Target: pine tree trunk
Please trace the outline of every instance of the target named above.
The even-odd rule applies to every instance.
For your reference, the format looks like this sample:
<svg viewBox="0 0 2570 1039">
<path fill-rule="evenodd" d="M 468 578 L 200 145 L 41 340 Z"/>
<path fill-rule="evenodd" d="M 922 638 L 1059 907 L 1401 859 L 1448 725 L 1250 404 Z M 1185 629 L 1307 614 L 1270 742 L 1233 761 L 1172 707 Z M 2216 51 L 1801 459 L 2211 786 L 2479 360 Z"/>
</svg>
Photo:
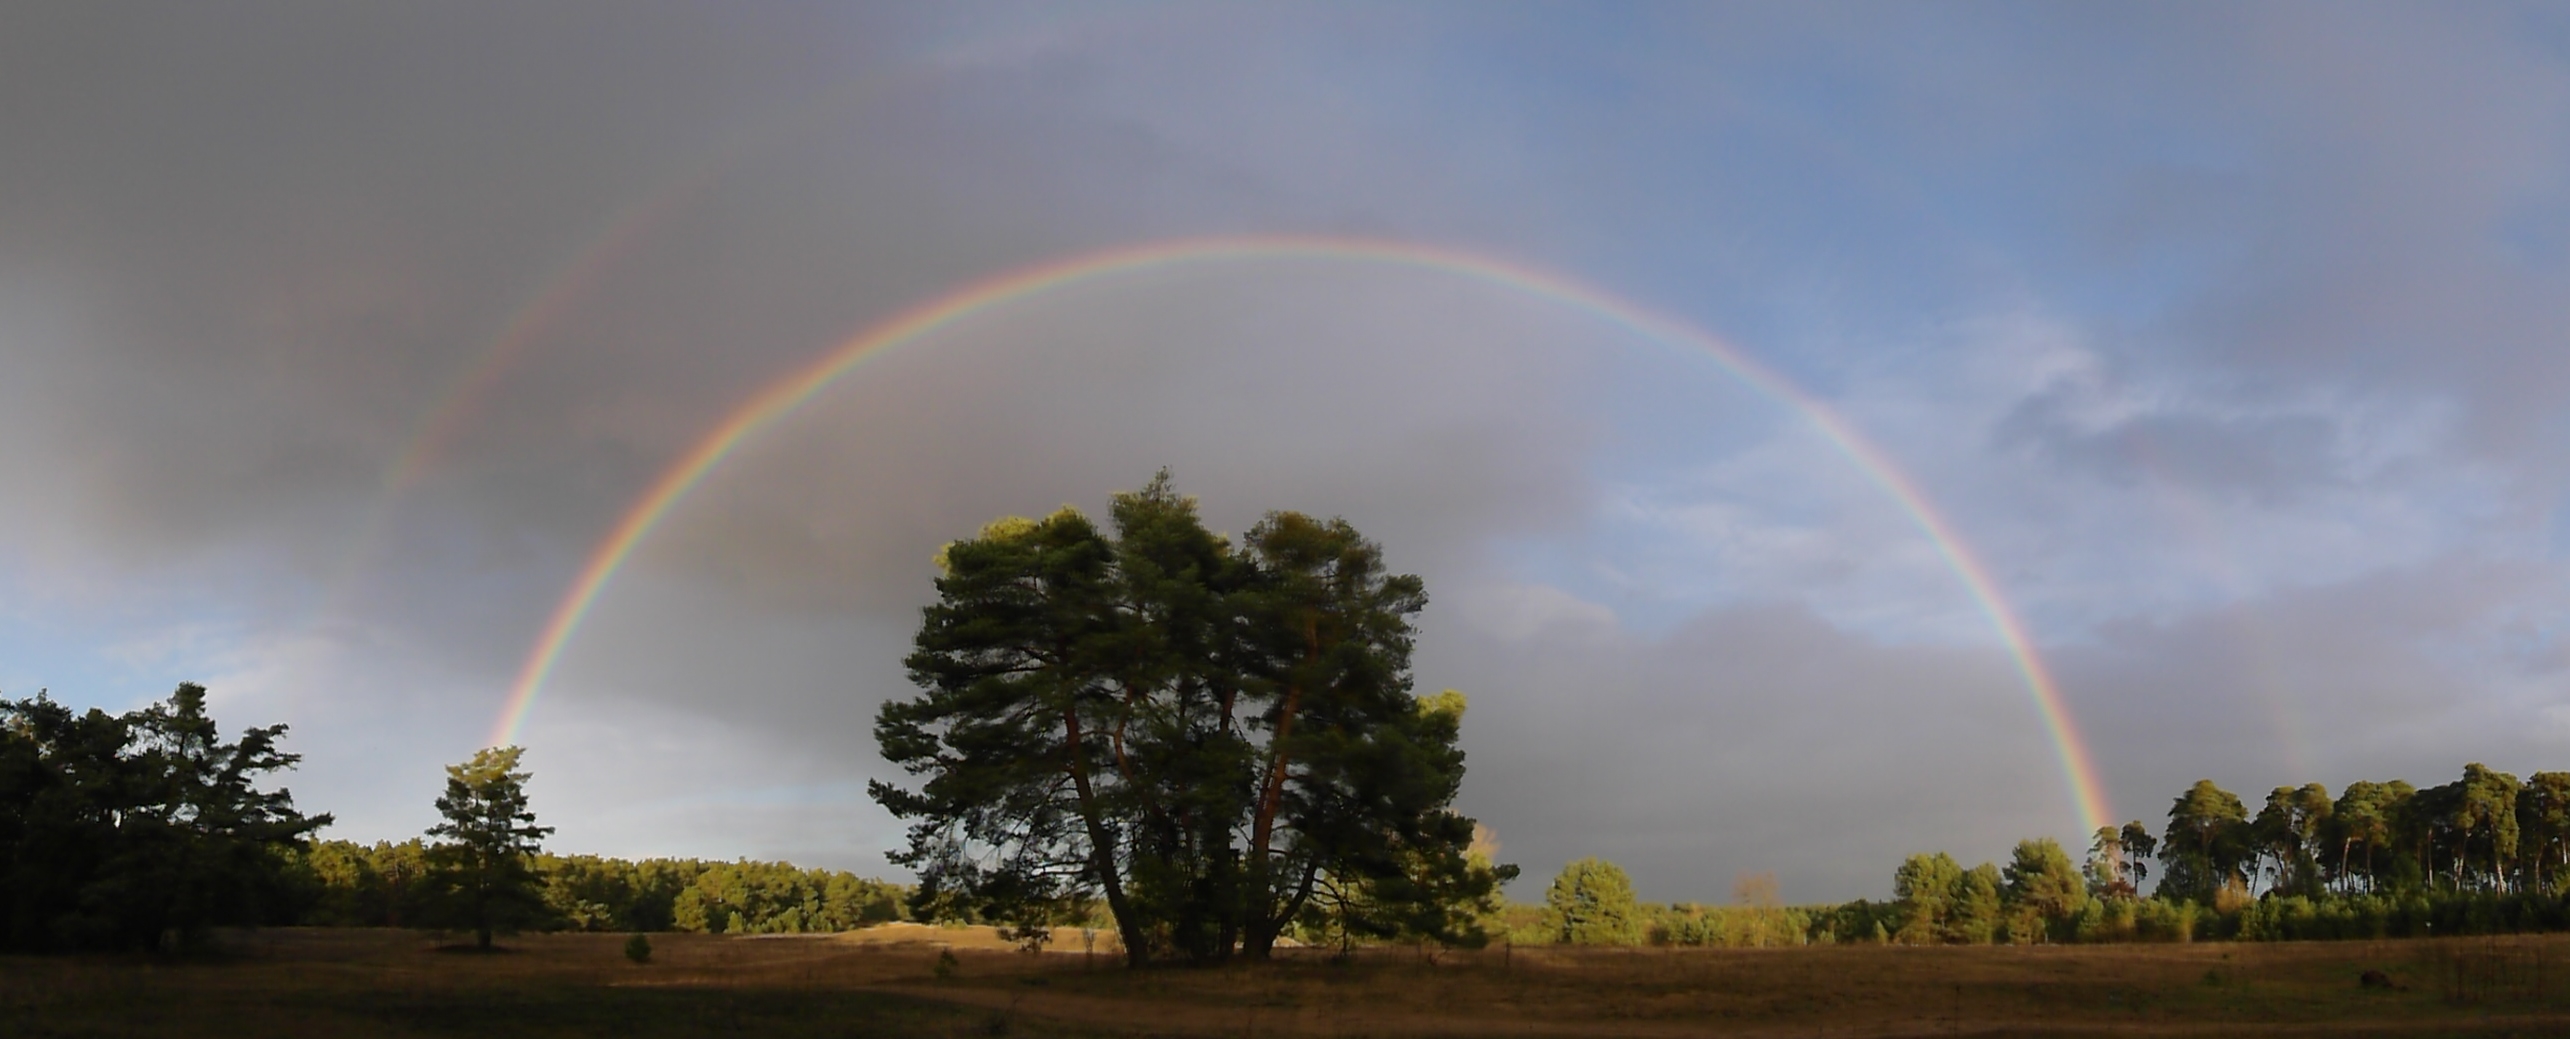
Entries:
<svg viewBox="0 0 2570 1039">
<path fill-rule="evenodd" d="M 1083 732 L 1074 702 L 1064 707 L 1069 770 L 1079 803 L 1082 821 L 1091 841 L 1093 865 L 1117 926 L 1129 966 L 1138 968 L 1147 965 L 1148 948 L 1146 938 L 1128 903 L 1114 859 L 1114 848 L 1096 801 L 1086 761 Z"/>
<path fill-rule="evenodd" d="M 474 904 L 477 933 L 477 948 L 487 952 L 492 946 L 493 926 L 490 902 L 490 888 L 489 865 L 486 861 L 483 865 L 483 876 L 476 878 Z"/>
<path fill-rule="evenodd" d="M 1290 764 L 1287 747 L 1304 693 L 1302 681 L 1289 684 L 1279 709 L 1279 716 L 1273 740 L 1271 765 L 1254 812 L 1250 845 L 1250 877 L 1257 886 L 1257 904 L 1244 939 L 1244 954 L 1253 959 L 1267 959 L 1283 922 L 1272 919 L 1275 893 L 1270 870 L 1274 822 L 1281 807 L 1282 795 Z M 1305 619 L 1306 667 L 1319 658 L 1318 616 Z"/>
</svg>

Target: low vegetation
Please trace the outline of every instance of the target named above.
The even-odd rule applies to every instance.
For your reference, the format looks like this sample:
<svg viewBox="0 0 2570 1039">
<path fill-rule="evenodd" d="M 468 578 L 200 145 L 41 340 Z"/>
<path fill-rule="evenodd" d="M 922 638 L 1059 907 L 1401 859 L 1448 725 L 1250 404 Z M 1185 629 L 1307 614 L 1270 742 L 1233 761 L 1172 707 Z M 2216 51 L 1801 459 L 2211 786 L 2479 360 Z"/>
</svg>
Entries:
<svg viewBox="0 0 2570 1039">
<path fill-rule="evenodd" d="M 143 960 L 112 956 L 0 957 L 0 1034 L 35 1037 L 110 1036 L 181 1039 L 203 1036 L 808 1036 L 1392 1036 L 2229 1035 L 2536 1036 L 2570 1032 L 2570 936 L 2382 942 L 2011 947 L 1806 947 L 1760 950 L 1492 946 L 1478 951 L 1280 949 L 1273 961 L 1211 969 L 1125 971 L 1108 955 L 1015 953 L 989 929 L 894 924 L 841 936 L 656 935 L 648 964 L 627 958 L 625 935 L 522 935 L 503 956 L 454 955 L 438 940 L 394 929 L 284 929 L 215 937 L 222 956 Z"/>
</svg>

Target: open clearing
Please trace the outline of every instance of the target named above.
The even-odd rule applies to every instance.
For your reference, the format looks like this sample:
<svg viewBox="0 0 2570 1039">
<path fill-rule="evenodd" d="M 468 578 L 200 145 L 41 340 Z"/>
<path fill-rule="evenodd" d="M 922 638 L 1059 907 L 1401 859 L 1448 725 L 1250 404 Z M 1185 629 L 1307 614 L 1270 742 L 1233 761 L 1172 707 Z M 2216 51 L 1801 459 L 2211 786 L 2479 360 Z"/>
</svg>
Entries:
<svg viewBox="0 0 2570 1039">
<path fill-rule="evenodd" d="M 1072 951 L 1033 956 L 1007 951 L 985 930 L 900 926 L 836 936 L 748 938 L 655 934 L 650 965 L 627 963 L 621 934 L 525 935 L 490 956 L 452 950 L 447 939 L 402 931 L 279 929 L 233 939 L 231 954 L 210 958 L 0 957 L 0 1036 L 978 1036 L 1610 1036 L 2247 1035 L 2554 1036 L 2570 1033 L 2570 936 L 2389 942 L 1984 948 L 1817 947 L 1769 950 L 1492 950 L 1427 959 L 1414 950 L 1377 950 L 1344 964 L 1304 949 L 1273 965 L 1129 972 L 1079 951 L 1079 933 L 1062 933 Z M 2367 991 L 2357 978 L 2380 969 L 2400 988 Z M 956 958 L 944 977 L 936 971 L 945 949 Z"/>
</svg>

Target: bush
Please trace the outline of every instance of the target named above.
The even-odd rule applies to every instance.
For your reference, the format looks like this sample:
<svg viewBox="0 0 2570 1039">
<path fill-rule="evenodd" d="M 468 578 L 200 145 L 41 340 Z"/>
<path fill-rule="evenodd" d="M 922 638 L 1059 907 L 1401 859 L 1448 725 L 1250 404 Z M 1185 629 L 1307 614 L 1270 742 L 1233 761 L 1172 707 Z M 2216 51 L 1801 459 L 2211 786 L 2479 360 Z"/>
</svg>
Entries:
<svg viewBox="0 0 2570 1039">
<path fill-rule="evenodd" d="M 1555 942 L 1576 945 L 1636 945 L 1643 937 L 1642 922 L 1628 875 L 1612 862 L 1585 857 L 1566 866 L 1547 892 L 1546 901 Z"/>
<path fill-rule="evenodd" d="M 705 931 L 760 934 L 844 931 L 904 918 L 909 888 L 844 872 L 761 862 L 716 863 L 689 859 L 624 860 L 593 855 L 536 855 L 533 868 L 541 875 L 545 916 L 535 924 L 542 929 L 599 932 Z M 344 841 L 317 841 L 296 868 L 313 891 L 300 918 L 302 923 L 324 926 L 417 926 L 426 853 L 419 840 L 399 844 L 379 842 L 371 847 Z"/>
<path fill-rule="evenodd" d="M 1696 903 L 1676 903 L 1647 910 L 1645 934 L 1650 944 L 1662 946 L 1744 948 L 1794 946 L 1822 940 L 1836 940 L 1843 935 L 1868 940 L 1884 906 L 1871 906 L 1872 912 L 1840 917 L 1847 907 L 1792 908 L 1769 905 L 1708 906 Z"/>
</svg>

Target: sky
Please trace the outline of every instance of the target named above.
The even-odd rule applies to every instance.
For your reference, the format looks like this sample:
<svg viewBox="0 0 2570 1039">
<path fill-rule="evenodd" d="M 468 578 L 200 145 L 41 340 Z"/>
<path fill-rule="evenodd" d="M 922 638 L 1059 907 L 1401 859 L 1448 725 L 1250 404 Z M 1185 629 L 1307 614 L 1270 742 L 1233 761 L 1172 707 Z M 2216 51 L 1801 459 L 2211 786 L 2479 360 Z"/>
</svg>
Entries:
<svg viewBox="0 0 2570 1039">
<path fill-rule="evenodd" d="M 902 827 L 868 799 L 876 705 L 914 694 L 900 665 L 943 545 L 1000 516 L 1103 506 L 1165 465 L 1217 530 L 1243 532 L 1275 508 L 1345 517 L 1428 586 L 1414 680 L 1467 693 L 1465 810 L 1493 828 L 1526 900 L 1572 858 L 1618 861 L 1647 900 L 1725 900 L 1741 875 L 1774 872 L 1788 901 L 1885 897 L 1903 855 L 1940 849 L 1977 863 L 2035 836 L 2082 848 L 2092 814 L 2151 823 L 2198 777 L 2259 801 L 2272 786 L 2570 768 L 2570 27 L 2560 7 L 2481 4 L 1417 4 L 40 3 L 15 9 L 0 55 L 0 693 L 124 711 L 201 681 L 226 728 L 287 723 L 297 805 L 337 817 L 324 837 L 403 840 L 430 824 L 443 768 L 485 744 L 601 546 L 710 436 L 739 434 L 599 583 L 515 729 L 555 850 L 785 860 L 891 877 Z M 959 302 L 940 324 L 888 340 L 783 412 L 744 425 L 742 409 L 892 322 Z"/>
</svg>

